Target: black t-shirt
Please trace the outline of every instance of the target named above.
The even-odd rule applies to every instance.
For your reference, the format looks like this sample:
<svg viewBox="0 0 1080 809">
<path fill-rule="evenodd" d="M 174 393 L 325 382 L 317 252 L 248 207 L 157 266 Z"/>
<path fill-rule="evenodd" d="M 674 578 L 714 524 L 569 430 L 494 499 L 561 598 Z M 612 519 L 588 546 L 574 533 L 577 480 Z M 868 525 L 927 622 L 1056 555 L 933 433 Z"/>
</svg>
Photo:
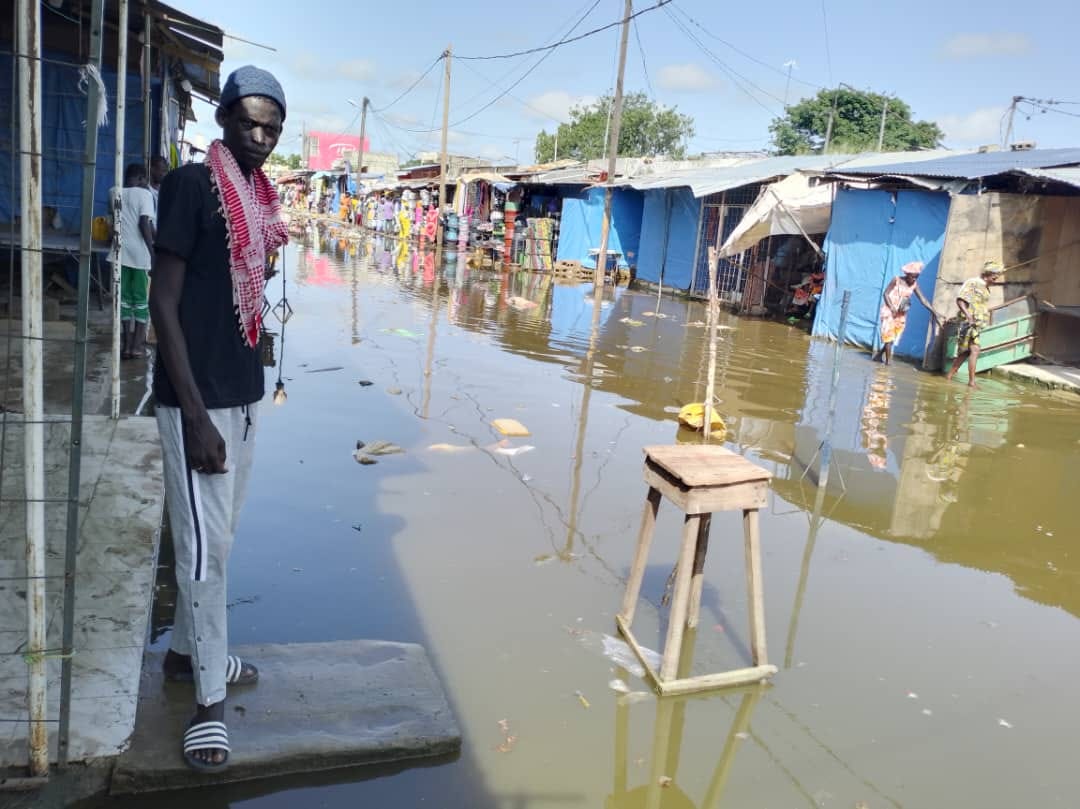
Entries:
<svg viewBox="0 0 1080 809">
<path fill-rule="evenodd" d="M 190 164 L 167 173 L 159 192 L 156 248 L 173 254 L 185 260 L 186 268 L 179 310 L 179 316 L 195 381 L 207 409 L 243 406 L 261 400 L 266 392 L 260 349 L 248 347 L 242 336 L 234 307 L 226 228 L 218 197 L 212 188 L 209 168 L 202 164 Z M 178 408 L 179 402 L 158 350 L 154 375 L 154 390 L 158 403 Z"/>
</svg>

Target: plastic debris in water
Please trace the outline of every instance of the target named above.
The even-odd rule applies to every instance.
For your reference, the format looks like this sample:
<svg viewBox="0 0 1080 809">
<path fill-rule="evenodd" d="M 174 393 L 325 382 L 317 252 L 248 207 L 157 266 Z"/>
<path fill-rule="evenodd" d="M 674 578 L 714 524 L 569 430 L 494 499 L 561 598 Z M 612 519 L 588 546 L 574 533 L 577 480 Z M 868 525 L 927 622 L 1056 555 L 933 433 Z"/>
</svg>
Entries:
<svg viewBox="0 0 1080 809">
<path fill-rule="evenodd" d="M 917 693 L 913 692 L 908 692 L 907 697 L 909 699 L 916 700 L 919 698 Z"/>
<path fill-rule="evenodd" d="M 518 310 L 525 311 L 534 309 L 538 307 L 537 303 L 519 296 L 510 296 L 507 300 L 507 304 L 513 308 Z"/>
<path fill-rule="evenodd" d="M 491 451 L 498 454 L 512 457 L 532 451 L 536 448 L 531 445 L 510 446 L 501 443 L 491 446 Z"/>
<path fill-rule="evenodd" d="M 634 346 L 630 346 L 629 350 L 634 353 L 640 353 L 644 352 L 648 350 L 645 346 L 635 345 Z"/>
<path fill-rule="evenodd" d="M 373 456 L 378 456 L 396 454 L 401 454 L 406 451 L 399 446 L 390 442 L 380 440 L 367 445 L 363 450 L 365 454 Z"/>
<path fill-rule="evenodd" d="M 402 395 L 402 389 L 397 387 L 390 387 L 386 389 L 386 393 L 390 395 Z"/>
<path fill-rule="evenodd" d="M 508 418 L 500 418 L 493 421 L 492 425 L 497 431 L 503 435 L 513 437 L 526 437 L 531 435 L 530 431 L 520 422 L 514 419 Z"/>
<path fill-rule="evenodd" d="M 391 334 L 410 339 L 415 339 L 421 336 L 421 335 L 404 328 L 395 328 L 393 329 L 381 329 L 383 333 Z"/>
<path fill-rule="evenodd" d="M 928 708 L 925 708 L 922 710 L 922 714 L 927 716 L 931 716 L 933 712 L 932 711 L 932 710 Z"/>
<path fill-rule="evenodd" d="M 1012 729 L 1013 725 L 1004 718 L 998 718 L 998 725 L 1004 728 L 1008 729 Z"/>
<path fill-rule="evenodd" d="M 614 678 L 608 684 L 610 689 L 619 693 L 626 694 L 630 692 L 630 688 L 624 680 L 618 678 Z"/>
<path fill-rule="evenodd" d="M 658 783 L 661 788 L 666 788 L 670 787 L 674 780 L 670 777 L 665 775 L 658 778 Z"/>
<path fill-rule="evenodd" d="M 618 666 L 625 669 L 634 676 L 644 677 L 644 670 L 633 651 L 624 641 L 604 633 L 601 637 L 603 654 Z M 657 652 L 643 648 L 643 652 L 650 666 L 655 669 L 660 669 L 661 657 Z"/>
<path fill-rule="evenodd" d="M 741 740 L 745 740 L 749 738 L 749 733 L 743 731 L 735 733 L 735 737 Z"/>
<path fill-rule="evenodd" d="M 470 445 L 457 445 L 446 443 L 437 443 L 429 446 L 428 450 L 433 451 L 450 453 L 454 453 L 473 450 L 475 448 Z"/>
<path fill-rule="evenodd" d="M 588 709 L 591 707 L 589 702 L 586 698 L 581 691 L 575 691 L 575 695 L 576 695 L 583 708 Z"/>
<path fill-rule="evenodd" d="M 503 742 L 495 748 L 497 752 L 503 753 L 507 753 L 511 752 L 516 744 L 518 737 L 510 733 L 510 727 L 508 719 L 502 719 L 497 723 L 503 735 Z"/>
<path fill-rule="evenodd" d="M 373 385 L 374 383 L 372 381 L 368 380 L 358 380 L 358 384 L 363 387 L 368 387 Z"/>
<path fill-rule="evenodd" d="M 644 325 L 644 321 L 637 320 L 629 317 L 621 318 L 619 322 L 634 327 L 639 327 Z"/>
<path fill-rule="evenodd" d="M 315 369 L 305 371 L 310 374 L 330 372 L 342 370 L 345 368 L 342 366 L 332 366 Z"/>
</svg>

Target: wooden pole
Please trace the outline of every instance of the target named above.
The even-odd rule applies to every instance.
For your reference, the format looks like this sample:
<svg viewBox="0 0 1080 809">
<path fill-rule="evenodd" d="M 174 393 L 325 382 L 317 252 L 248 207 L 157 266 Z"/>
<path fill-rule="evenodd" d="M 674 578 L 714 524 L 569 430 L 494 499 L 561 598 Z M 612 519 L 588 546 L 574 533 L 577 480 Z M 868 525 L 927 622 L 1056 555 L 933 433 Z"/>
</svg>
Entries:
<svg viewBox="0 0 1080 809">
<path fill-rule="evenodd" d="M 356 191 L 358 198 L 361 193 L 361 182 L 365 149 L 366 127 L 366 121 L 367 111 L 369 104 L 369 99 L 365 96 L 362 101 L 361 110 L 361 116 L 360 137 L 358 157 L 356 172 Z"/>
<path fill-rule="evenodd" d="M 452 50 L 452 45 L 449 45 L 444 53 L 443 57 L 445 62 L 444 71 L 444 95 L 441 140 L 440 173 L 438 205 L 439 217 L 438 216 L 436 246 L 440 256 L 443 244 L 444 232 L 442 221 L 442 212 L 446 203 L 446 196 L 448 161 L 448 155 L 447 151 L 449 120 L 451 76 Z"/>
<path fill-rule="evenodd" d="M 617 158 L 623 103 L 624 79 L 630 23 L 633 12 L 632 0 L 625 0 L 624 16 L 622 24 L 617 75 L 607 147 L 608 163 L 604 210 L 601 231 L 601 238 L 594 277 L 594 295 L 595 305 L 599 308 L 603 293 L 613 200 L 612 182 L 615 176 L 617 165 Z"/>
<path fill-rule="evenodd" d="M 883 142 L 886 124 L 886 121 L 889 104 L 889 100 L 886 96 L 884 102 L 879 131 L 879 136 L 877 144 L 877 151 L 881 153 L 883 146 Z"/>
<path fill-rule="evenodd" d="M 142 56 L 143 90 L 143 161 L 148 170 L 151 154 L 152 141 L 151 136 L 152 117 L 151 94 L 151 71 L 152 67 L 151 52 L 152 23 L 149 10 L 144 14 L 144 39 Z"/>
<path fill-rule="evenodd" d="M 67 508 L 65 538 L 63 620 L 62 627 L 60 704 L 58 734 L 58 763 L 62 766 L 68 764 L 71 714 L 77 557 L 80 534 L 79 525 L 80 510 L 79 501 L 83 439 L 84 387 L 86 370 L 89 287 L 93 263 L 92 246 L 92 221 L 95 193 L 99 132 L 99 111 L 106 102 L 96 82 L 88 81 L 80 208 L 80 238 L 78 290 L 78 302 L 73 363 Z M 88 62 L 100 72 L 103 60 L 104 0 L 94 0 L 90 25 L 90 44 Z M 124 42 L 128 35 L 126 28 L 120 28 L 119 39 Z"/>
<path fill-rule="evenodd" d="M 111 206 L 113 218 L 112 277 L 111 292 L 112 316 L 111 381 L 111 400 L 110 413 L 113 420 L 119 419 L 121 346 L 120 300 L 121 266 L 121 204 L 125 155 L 126 121 L 126 89 L 128 48 L 129 0 L 120 0 L 119 11 L 115 129 L 114 172 L 114 186 L 111 193 Z"/>
<path fill-rule="evenodd" d="M 42 221 L 41 4 L 35 0 L 18 0 L 18 83 L 21 202 L 22 333 L 25 510 L 26 538 L 27 666 L 27 696 L 29 739 L 29 775 L 36 777 L 48 774 L 49 754 L 46 718 L 47 678 L 45 657 L 47 620 L 45 576 L 46 548 L 44 498 L 45 493 L 43 404 L 42 241 Z"/>
<path fill-rule="evenodd" d="M 718 301 L 717 278 L 718 252 L 717 247 L 709 247 L 708 252 L 709 289 L 708 306 L 708 327 L 709 335 L 707 381 L 704 402 L 704 437 L 707 442 L 711 435 L 711 424 L 715 391 L 715 374 L 718 332 Z"/>
</svg>

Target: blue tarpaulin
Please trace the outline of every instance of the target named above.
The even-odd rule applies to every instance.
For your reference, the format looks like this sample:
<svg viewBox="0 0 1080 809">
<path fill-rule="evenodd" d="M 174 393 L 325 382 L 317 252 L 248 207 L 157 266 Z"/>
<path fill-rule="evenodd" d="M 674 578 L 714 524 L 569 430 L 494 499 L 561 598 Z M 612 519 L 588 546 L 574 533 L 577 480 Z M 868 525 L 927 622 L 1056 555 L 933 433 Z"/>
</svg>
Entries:
<svg viewBox="0 0 1080 809">
<path fill-rule="evenodd" d="M 78 87 L 79 76 L 77 68 L 45 62 L 42 67 L 43 205 L 57 208 L 66 232 L 77 232 L 79 224 L 87 100 Z M 0 56 L 0 98 L 6 99 L 0 106 L 0 222 L 9 222 L 20 213 L 18 131 L 12 128 L 12 105 L 6 101 L 13 98 L 11 56 Z M 99 131 L 94 200 L 94 216 L 108 214 L 108 191 L 114 185 L 116 70 L 102 69 L 102 75 L 107 93 L 109 120 Z M 125 164 L 143 161 L 143 107 L 141 97 L 141 80 L 138 72 L 129 72 L 127 80 L 125 147 Z M 156 89 L 150 95 L 155 99 L 161 95 Z M 159 113 L 155 100 L 154 121 Z M 63 54 L 47 54 L 59 58 L 65 58 Z M 160 81 L 154 80 L 155 89 L 160 86 Z"/>
<path fill-rule="evenodd" d="M 645 196 L 637 279 L 653 283 L 663 282 L 664 286 L 685 290 L 689 289 L 693 276 L 693 264 L 696 247 L 700 201 L 694 197 L 690 188 L 678 188 L 647 190 Z"/>
<path fill-rule="evenodd" d="M 838 333 L 842 295 L 846 289 L 852 292 L 846 335 L 846 342 L 877 349 L 880 345 L 878 315 L 885 287 L 892 278 L 900 275 L 900 267 L 911 261 L 922 261 L 925 266 L 919 280 L 919 287 L 927 299 L 932 300 L 950 204 L 949 196 L 945 193 L 846 189 L 838 192 L 833 205 L 831 224 L 824 247 L 827 257 L 825 285 L 815 318 L 813 335 L 835 339 Z M 931 314 L 914 297 L 904 333 L 894 350 L 896 354 L 911 357 L 923 357 Z"/>
<path fill-rule="evenodd" d="M 557 259 L 578 261 L 588 267 L 595 267 L 595 257 L 589 255 L 589 250 L 599 249 L 605 192 L 600 188 L 589 188 L 567 196 L 563 200 L 559 239 L 557 249 Z M 623 268 L 637 264 L 642 225 L 643 193 L 629 189 L 616 189 L 613 196 L 612 219 L 608 249 L 620 253 L 619 266 Z"/>
</svg>

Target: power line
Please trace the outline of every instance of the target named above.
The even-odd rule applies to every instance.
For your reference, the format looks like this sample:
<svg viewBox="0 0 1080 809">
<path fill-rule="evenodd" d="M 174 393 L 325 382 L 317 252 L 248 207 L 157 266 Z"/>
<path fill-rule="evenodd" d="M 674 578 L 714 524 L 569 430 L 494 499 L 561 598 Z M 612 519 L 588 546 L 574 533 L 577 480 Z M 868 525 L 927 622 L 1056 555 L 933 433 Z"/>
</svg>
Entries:
<svg viewBox="0 0 1080 809">
<path fill-rule="evenodd" d="M 668 16 L 678 28 L 724 71 L 733 84 L 756 103 L 772 115 L 778 115 L 777 111 L 771 108 L 740 83 L 744 82 L 757 90 L 764 95 L 773 99 L 782 105 L 783 101 L 778 97 L 757 85 L 747 77 L 737 72 L 711 50 L 677 17 L 665 8 Z"/>
<path fill-rule="evenodd" d="M 684 10 L 674 4 L 672 8 L 677 11 L 705 34 L 711 38 L 719 42 L 747 59 L 788 78 L 788 71 L 784 70 L 764 61 L 741 49 L 732 43 L 718 36 L 705 27 L 702 23 L 691 16 Z M 825 89 L 823 85 L 790 76 L 791 81 L 817 89 Z"/>
<path fill-rule="evenodd" d="M 627 17 L 572 37 L 566 37 L 555 43 L 512 53 L 483 56 L 456 56 L 455 59 L 466 60 L 483 60 L 506 59 L 546 51 L 550 52 L 564 45 L 579 41 L 623 24 L 628 21 L 634 20 L 638 17 L 670 4 L 674 0 L 659 0 L 656 4 L 634 13 Z"/>
<path fill-rule="evenodd" d="M 821 5 L 824 27 L 824 41 L 826 53 L 828 78 L 830 86 L 833 84 L 833 77 L 829 31 L 828 19 L 826 7 L 826 0 L 821 0 Z"/>
<path fill-rule="evenodd" d="M 387 105 L 378 108 L 370 107 L 374 112 L 384 112 L 394 106 L 405 97 L 423 81 L 431 72 L 445 57 L 445 53 L 439 56 L 409 87 Z"/>
<path fill-rule="evenodd" d="M 645 52 L 641 40 L 638 26 L 635 19 L 633 22 L 633 28 L 637 45 L 641 58 L 642 65 L 646 83 L 651 97 L 655 100 L 656 94 L 652 84 L 646 62 Z"/>
</svg>

